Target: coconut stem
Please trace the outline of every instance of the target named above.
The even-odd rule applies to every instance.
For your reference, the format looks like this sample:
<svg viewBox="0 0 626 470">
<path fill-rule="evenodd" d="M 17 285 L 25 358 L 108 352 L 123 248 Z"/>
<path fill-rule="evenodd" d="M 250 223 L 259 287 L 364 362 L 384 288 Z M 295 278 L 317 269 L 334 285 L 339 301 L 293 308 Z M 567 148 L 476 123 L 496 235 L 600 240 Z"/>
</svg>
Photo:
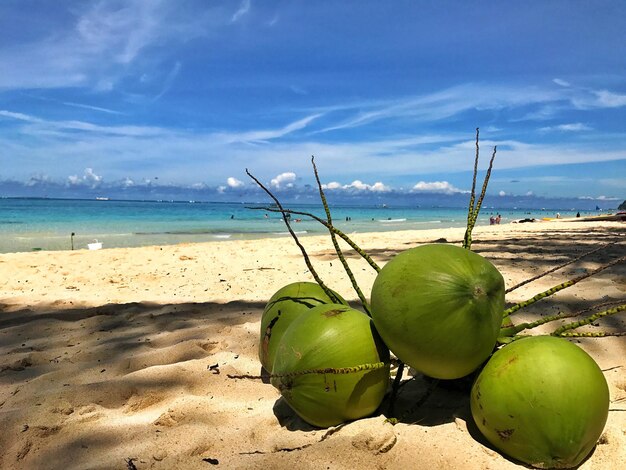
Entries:
<svg viewBox="0 0 626 470">
<path fill-rule="evenodd" d="M 513 336 L 522 331 L 532 329 L 547 323 L 563 319 L 575 317 L 579 316 L 590 311 L 618 303 L 620 301 L 612 301 L 603 303 L 572 313 L 565 313 L 561 312 L 557 314 L 541 318 L 533 322 L 527 322 L 516 325 L 511 324 L 500 329 L 500 336 L 498 340 L 499 342 L 503 342 L 506 337 Z M 507 317 L 507 319 L 511 319 Z"/>
<path fill-rule="evenodd" d="M 575 329 L 590 324 L 603 317 L 616 314 L 622 311 L 626 310 L 626 303 L 612 308 L 599 312 L 584 319 L 564 325 L 556 329 L 551 335 L 556 336 L 588 336 L 592 337 L 597 336 L 620 336 L 624 334 L 624 332 L 615 334 L 611 333 L 583 333 L 569 332 L 569 330 Z"/>
<path fill-rule="evenodd" d="M 550 269 L 538 275 L 526 280 L 519 283 L 505 290 L 505 294 L 513 291 L 529 283 L 539 279 L 549 274 L 565 267 L 585 257 L 607 248 L 616 242 L 611 242 L 587 252 L 579 256 L 560 265 Z"/>
<path fill-rule="evenodd" d="M 303 245 L 300 242 L 297 236 L 291 227 L 285 212 L 279 200 L 255 177 L 246 169 L 246 174 L 273 199 L 283 216 L 283 220 L 290 234 L 301 251 L 307 266 L 316 281 L 330 299 L 337 303 L 341 303 L 339 299 L 331 289 L 326 286 L 317 273 L 314 268 Z"/>
<path fill-rule="evenodd" d="M 394 414 L 395 403 L 401 382 L 404 370 L 405 364 L 399 361 L 398 366 L 392 387 L 389 399 L 388 414 L 389 417 L 392 417 Z"/>
<path fill-rule="evenodd" d="M 468 210 L 466 233 L 464 238 L 463 247 L 467 249 L 471 249 L 472 238 L 471 237 L 473 213 L 474 211 L 475 195 L 475 191 L 478 167 L 479 153 L 479 128 L 476 128 L 476 138 L 475 145 L 476 149 L 473 173 L 472 185 Z"/>
<path fill-rule="evenodd" d="M 399 421 L 405 421 L 407 417 L 424 404 L 431 396 L 437 387 L 440 381 L 439 379 L 432 379 L 428 384 L 426 389 L 421 397 L 416 401 L 412 407 L 405 411 Z"/>
<path fill-rule="evenodd" d="M 327 374 L 338 374 L 336 375 L 348 374 L 376 370 L 389 366 L 389 363 L 383 362 L 373 363 L 363 364 L 351 367 L 337 368 L 331 368 L 309 369 L 300 371 L 296 371 L 283 374 L 271 374 L 268 376 L 256 376 L 244 374 L 245 375 L 235 375 L 227 374 L 228 378 L 235 379 L 263 379 L 268 377 L 273 378 L 288 378 L 312 374 L 318 374 L 322 375 Z"/>
<path fill-rule="evenodd" d="M 477 176 L 479 156 L 479 128 L 476 128 L 476 136 L 475 145 L 476 149 L 474 165 L 473 172 L 473 176 L 472 185 L 468 210 L 467 225 L 468 230 L 472 221 L 474 208 L 475 198 L 475 192 Z M 466 233 L 466 237 L 470 236 L 469 241 L 469 245 L 463 244 L 467 248 L 471 243 L 471 233 Z"/>
<path fill-rule="evenodd" d="M 478 168 L 479 152 L 479 128 L 476 128 L 476 150 L 474 167 L 472 188 L 470 197 L 470 201 L 468 209 L 468 221 L 463 243 L 463 247 L 467 249 L 471 249 L 472 239 L 472 231 L 477 221 L 481 206 L 485 196 L 493 165 L 497 150 L 497 146 L 494 146 L 493 151 L 485 177 L 480 195 L 475 204 L 475 191 Z"/>
<path fill-rule="evenodd" d="M 370 317 L 371 315 L 369 304 L 357 283 L 353 273 L 347 262 L 339 245 L 336 235 L 333 230 L 329 229 L 330 236 L 337 255 L 345 270 L 357 295 L 361 301 L 363 308 Z M 332 227 L 332 221 L 331 212 L 326 199 L 319 176 L 318 170 L 314 160 L 314 155 L 311 158 L 311 163 L 313 167 L 315 177 L 318 187 L 319 195 L 326 213 L 328 226 Z"/>
<path fill-rule="evenodd" d="M 497 146 L 494 146 L 493 152 L 491 157 L 487 171 L 485 177 L 479 198 L 476 204 L 476 207 L 474 211 L 472 222 L 472 229 L 474 227 L 478 217 L 481 206 L 485 196 L 493 165 L 496 155 L 497 150 Z"/>
<path fill-rule="evenodd" d="M 311 213 L 286 209 L 281 210 L 269 207 L 247 207 L 247 209 L 258 210 L 262 210 L 270 212 L 285 213 L 309 217 L 323 225 L 329 230 L 336 234 L 352 247 L 362 258 L 366 260 L 371 267 L 377 272 L 379 272 L 380 268 L 375 261 L 342 231 L 334 226 L 328 224 L 328 222 L 318 217 Z"/>
<path fill-rule="evenodd" d="M 514 305 L 503 312 L 503 317 L 506 317 L 521 309 L 531 305 L 542 299 L 550 296 L 564 289 L 572 286 L 583 280 L 596 274 L 610 267 L 626 260 L 626 255 L 603 265 L 591 271 L 580 276 L 553 287 L 543 292 L 536 295 L 532 298 Z"/>
<path fill-rule="evenodd" d="M 568 332 L 561 334 L 557 336 L 564 337 L 582 338 L 585 337 L 594 338 L 601 337 L 622 336 L 626 336 L 626 332 Z"/>
</svg>

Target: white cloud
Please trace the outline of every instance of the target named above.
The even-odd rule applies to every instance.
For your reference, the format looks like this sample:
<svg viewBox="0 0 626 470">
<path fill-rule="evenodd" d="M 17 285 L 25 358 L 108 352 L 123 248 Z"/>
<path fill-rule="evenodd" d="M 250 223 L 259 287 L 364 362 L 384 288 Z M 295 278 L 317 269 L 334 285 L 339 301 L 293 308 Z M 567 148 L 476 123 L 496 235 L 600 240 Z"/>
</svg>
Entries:
<svg viewBox="0 0 626 470">
<path fill-rule="evenodd" d="M 342 186 L 342 189 L 349 190 L 365 191 L 378 192 L 385 192 L 390 191 L 390 188 L 385 185 L 381 182 L 376 182 L 372 185 L 367 184 L 359 180 L 354 180 L 353 182 L 347 185 Z"/>
<path fill-rule="evenodd" d="M 344 186 L 344 189 L 348 189 L 365 190 L 369 189 L 369 185 L 366 184 L 359 180 L 354 181 L 348 185 Z"/>
<path fill-rule="evenodd" d="M 341 183 L 337 182 L 329 182 L 331 183 L 323 184 L 322 183 L 322 187 L 324 190 L 329 189 L 327 190 L 332 190 L 341 189 L 342 187 Z"/>
<path fill-rule="evenodd" d="M 585 200 L 589 200 L 608 201 L 613 201 L 622 200 L 619 198 L 615 197 L 611 197 L 603 195 L 601 195 L 596 197 L 588 196 L 584 196 L 578 197 L 578 199 Z"/>
<path fill-rule="evenodd" d="M 70 186 L 87 185 L 93 188 L 98 187 L 102 182 L 102 177 L 98 175 L 94 172 L 92 168 L 86 168 L 84 172 L 83 176 L 72 175 L 67 178 L 67 181 Z"/>
<path fill-rule="evenodd" d="M 429 182 L 421 181 L 413 186 L 412 191 L 417 192 L 428 192 L 448 194 L 461 193 L 468 192 L 459 189 L 455 187 L 447 181 L 439 181 Z"/>
<path fill-rule="evenodd" d="M 13 112 L 5 110 L 0 110 L 0 116 L 7 118 L 28 122 L 38 123 L 39 122 L 43 122 L 41 119 L 21 113 Z"/>
<path fill-rule="evenodd" d="M 341 122 L 325 128 L 320 132 L 325 132 L 347 128 L 359 127 L 377 121 L 387 119 L 408 118 L 420 122 L 429 122 L 445 119 L 463 112 L 474 110 L 499 110 L 531 105 L 548 103 L 564 99 L 563 93 L 559 90 L 542 89 L 534 87 L 519 88 L 468 83 L 428 94 L 403 97 L 399 99 L 356 103 L 333 107 L 332 110 L 356 111 L 355 115 Z"/>
<path fill-rule="evenodd" d="M 292 172 L 285 172 L 278 175 L 270 181 L 271 186 L 277 189 L 287 188 L 291 188 L 296 180 L 296 174 Z"/>
<path fill-rule="evenodd" d="M 554 126 L 543 127 L 538 130 L 545 132 L 555 131 L 570 132 L 590 131 L 594 129 L 586 124 L 580 123 L 571 123 Z"/>
<path fill-rule="evenodd" d="M 554 78 L 556 79 L 553 79 L 553 82 L 558 85 L 564 87 L 570 87 L 571 85 L 570 83 L 564 80 L 558 78 Z"/>
<path fill-rule="evenodd" d="M 377 182 L 375 183 L 370 188 L 370 190 L 374 192 L 387 192 L 391 190 L 388 186 L 385 185 L 381 182 Z"/>
<path fill-rule="evenodd" d="M 276 130 L 261 130 L 246 132 L 235 134 L 226 134 L 231 137 L 226 139 L 231 142 L 261 142 L 282 137 L 296 131 L 303 129 L 314 120 L 321 116 L 321 114 L 314 114 L 298 120 Z"/>
<path fill-rule="evenodd" d="M 248 13 L 249 13 L 251 7 L 251 3 L 250 0 L 243 0 L 239 8 L 233 15 L 231 19 L 231 22 L 237 22 L 237 21 Z"/>
<path fill-rule="evenodd" d="M 102 179 L 102 177 L 94 173 L 93 169 L 91 168 L 86 168 L 85 170 L 84 177 L 85 181 L 87 181 L 91 183 L 99 183 Z"/>
<path fill-rule="evenodd" d="M 143 126 L 105 126 L 93 124 L 89 122 L 73 120 L 69 121 L 60 121 L 44 120 L 34 116 L 4 110 L 0 110 L 0 116 L 19 121 L 31 123 L 32 127 L 28 133 L 52 133 L 62 131 L 78 131 L 96 133 L 100 133 L 104 135 L 114 135 L 144 137 L 149 137 L 168 134 L 169 130 L 162 128 Z"/>
<path fill-rule="evenodd" d="M 152 102 L 156 102 L 158 100 L 169 91 L 173 84 L 181 69 L 181 63 L 177 61 L 173 67 L 167 75 L 162 86 L 161 90 L 152 100 Z"/>
<path fill-rule="evenodd" d="M 585 110 L 589 110 L 611 108 L 616 108 L 626 106 L 626 95 L 616 93 L 606 90 L 580 89 L 575 92 L 571 97 L 571 103 L 576 109 Z"/>
<path fill-rule="evenodd" d="M 229 177 L 227 180 L 227 186 L 234 189 L 244 187 L 244 183 L 241 181 L 233 177 Z"/>
<path fill-rule="evenodd" d="M 616 107 L 626 106 L 626 95 L 622 95 L 610 92 L 606 90 L 603 90 L 594 92 L 597 97 L 598 106 L 611 108 Z"/>
<path fill-rule="evenodd" d="M 103 1 L 93 2 L 80 2 L 74 7 L 68 8 L 64 15 L 55 15 L 45 33 L 13 46 L 0 48 L 0 61 L 4 66 L 0 79 L 0 89 L 20 89 L 68 87 L 83 86 L 103 91 L 113 89 L 122 77 L 129 75 L 132 64 L 149 50 L 166 44 L 173 46 L 200 36 L 206 36 L 215 24 L 228 24 L 228 17 L 221 7 L 215 7 L 204 13 L 199 13 L 193 9 L 180 8 L 177 2 L 168 2 L 148 0 L 138 0 L 130 2 Z"/>
<path fill-rule="evenodd" d="M 497 194 L 502 197 L 507 195 L 508 194 L 504 191 L 502 190 Z"/>
<path fill-rule="evenodd" d="M 364 183 L 360 180 L 354 180 L 352 183 L 344 185 L 338 182 L 332 182 L 322 185 L 322 188 L 326 190 L 335 190 L 354 191 L 367 192 L 365 191 L 374 192 L 387 192 L 392 191 L 390 187 L 381 182 L 376 182 L 372 185 Z"/>
</svg>

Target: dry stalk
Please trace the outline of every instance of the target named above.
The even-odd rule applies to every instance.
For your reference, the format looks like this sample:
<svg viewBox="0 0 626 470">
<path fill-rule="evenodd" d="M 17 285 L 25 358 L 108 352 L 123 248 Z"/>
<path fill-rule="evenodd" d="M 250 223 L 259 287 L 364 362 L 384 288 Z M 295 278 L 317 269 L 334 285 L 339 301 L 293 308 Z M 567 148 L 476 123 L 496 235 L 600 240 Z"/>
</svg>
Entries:
<svg viewBox="0 0 626 470">
<path fill-rule="evenodd" d="M 247 209 L 256 210 L 261 210 L 269 212 L 282 213 L 286 213 L 294 215 L 299 215 L 308 217 L 318 222 L 337 235 L 347 243 L 378 273 L 381 269 L 373 259 L 342 231 L 324 220 L 309 212 L 298 211 L 287 209 L 282 210 L 269 207 L 246 207 Z"/>
<path fill-rule="evenodd" d="M 246 174 L 273 199 L 283 215 L 283 219 L 290 234 L 301 251 L 307 266 L 309 270 L 318 284 L 324 291 L 328 297 L 336 303 L 341 303 L 340 299 L 337 296 L 331 289 L 327 287 L 316 272 L 304 247 L 300 242 L 297 236 L 293 230 L 286 215 L 287 213 L 283 208 L 279 200 L 255 177 L 246 169 Z"/>
<path fill-rule="evenodd" d="M 550 296 L 564 289 L 572 286 L 583 280 L 596 274 L 612 266 L 620 263 L 626 260 L 626 256 L 614 260 L 599 267 L 594 270 L 555 286 L 547 290 L 536 295 L 532 298 L 514 305 L 503 312 L 503 317 L 506 317 L 521 309 L 531 305 L 542 299 Z"/>
<path fill-rule="evenodd" d="M 569 318 L 577 317 L 594 310 L 612 305 L 619 304 L 622 300 L 616 300 L 599 304 L 571 313 L 566 313 L 560 312 L 557 314 L 541 318 L 533 322 L 526 322 L 501 328 L 500 333 L 501 338 L 515 335 L 525 330 L 529 330 L 551 322 Z"/>
<path fill-rule="evenodd" d="M 548 270 L 538 275 L 526 280 L 519 283 L 505 290 L 505 294 L 513 291 L 529 283 L 544 277 L 549 274 L 565 267 L 571 264 L 580 260 L 585 257 L 607 248 L 617 242 L 612 242 L 607 244 L 606 244 L 585 253 L 575 258 L 555 267 Z"/>
<path fill-rule="evenodd" d="M 329 229 L 329 231 L 333 245 L 337 255 L 343 266 L 348 276 L 355 291 L 361 302 L 366 313 L 371 316 L 369 304 L 357 283 L 353 273 L 347 262 L 339 245 L 336 235 L 333 230 Z M 326 213 L 328 226 L 332 228 L 332 217 L 322 186 L 314 159 L 312 155 L 311 160 L 321 200 Z"/>
<path fill-rule="evenodd" d="M 603 317 L 616 314 L 622 311 L 626 310 L 626 303 L 612 308 L 599 312 L 584 319 L 564 325 L 556 329 L 551 335 L 556 336 L 571 336 L 582 337 L 586 336 L 590 337 L 613 336 L 623 336 L 626 332 L 612 333 L 605 332 L 583 333 L 578 333 L 569 331 L 580 327 L 588 325 Z"/>
<path fill-rule="evenodd" d="M 477 201 L 475 203 L 475 197 L 476 181 L 478 169 L 479 151 L 479 127 L 476 130 L 476 150 L 474 166 L 472 188 L 470 197 L 470 201 L 468 209 L 468 221 L 463 243 L 463 247 L 467 249 L 471 249 L 472 239 L 472 232 L 477 220 L 486 192 L 497 150 L 495 145 L 493 151 L 485 177 L 480 195 Z"/>
<path fill-rule="evenodd" d="M 341 375 L 376 370 L 389 366 L 389 363 L 385 362 L 378 362 L 376 363 L 362 364 L 351 367 L 335 368 L 305 369 L 307 370 L 296 371 L 283 374 L 270 374 L 269 378 L 290 378 L 305 375 L 316 374 L 320 375 L 331 374 Z M 231 379 L 250 379 L 259 380 L 269 376 L 243 375 L 235 375 L 227 374 L 227 377 Z"/>
</svg>

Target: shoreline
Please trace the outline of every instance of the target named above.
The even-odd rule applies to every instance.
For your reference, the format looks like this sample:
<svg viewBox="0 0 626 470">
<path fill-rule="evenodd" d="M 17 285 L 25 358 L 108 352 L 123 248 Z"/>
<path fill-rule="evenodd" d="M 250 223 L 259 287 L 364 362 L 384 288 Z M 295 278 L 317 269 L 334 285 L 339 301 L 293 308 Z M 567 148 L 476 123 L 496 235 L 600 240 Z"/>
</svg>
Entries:
<svg viewBox="0 0 626 470">
<path fill-rule="evenodd" d="M 0 253 L 67 250 L 73 248 L 85 248 L 96 240 L 106 248 L 199 243 L 211 241 L 280 238 L 287 235 L 287 230 L 278 213 L 253 211 L 243 204 L 164 204 L 152 202 L 131 202 L 67 201 L 51 204 L 41 200 L 34 204 L 21 200 L 15 203 L 0 204 Z M 401 230 L 418 230 L 432 228 L 466 227 L 467 208 L 401 206 L 397 207 L 365 206 L 339 206 L 333 208 L 334 225 L 347 233 L 364 233 Z M 502 216 L 502 224 L 527 218 L 539 220 L 556 216 L 558 210 L 499 209 L 492 207 L 484 207 L 476 225 L 489 225 L 490 219 L 498 214 Z M 293 215 L 292 228 L 303 234 L 323 235 L 327 231 L 322 225 L 303 216 Z M 312 212 L 324 218 L 323 209 L 318 205 L 295 205 L 292 209 Z M 561 209 L 560 216 L 573 218 L 576 212 Z M 598 215 L 592 211 L 582 211 L 583 217 Z"/>
<path fill-rule="evenodd" d="M 177 299 L 181 302 L 196 302 L 197 292 L 193 286 L 185 284 L 187 279 L 206 279 L 213 288 L 207 290 L 220 295 L 210 300 L 228 302 L 234 295 L 244 300 L 268 299 L 274 292 L 281 276 L 270 276 L 271 280 L 264 286 L 258 286 L 251 274 L 258 270 L 271 274 L 275 270 L 283 274 L 288 267 L 300 280 L 313 280 L 291 236 L 258 239 L 230 240 L 120 248 L 39 251 L 7 253 L 0 254 L 0 278 L 6 279 L 4 287 L 0 287 L 0 303 L 12 298 L 17 302 L 35 303 L 50 299 L 74 299 L 86 305 L 122 302 L 158 301 Z M 626 225 L 620 222 L 600 222 L 568 221 L 564 219 L 531 223 L 476 226 L 473 232 L 475 248 L 480 244 L 480 237 L 502 240 L 514 235 L 527 237 L 534 232 L 557 235 L 564 230 L 581 236 L 581 247 L 585 244 L 584 235 L 600 228 L 626 231 Z M 367 252 L 371 246 L 377 252 L 381 244 L 388 244 L 390 253 L 409 246 L 406 240 L 418 244 L 444 239 L 449 243 L 461 245 L 466 228 L 448 228 L 347 234 L 353 241 Z M 299 237 L 311 256 L 321 258 L 326 262 L 316 267 L 323 279 L 327 277 L 337 280 L 336 290 L 352 295 L 353 291 L 348 278 L 336 257 L 329 234 Z M 356 261 L 355 273 L 361 272 L 356 281 L 370 287 L 376 273 L 354 251 L 347 258 Z M 240 276 L 238 287 L 223 289 L 223 281 L 215 282 L 215 276 L 229 271 L 231 281 Z M 182 287 L 176 292 L 168 291 L 167 282 L 173 279 Z M 15 266 L 25 268 L 22 281 L 12 272 Z M 349 253 L 352 249 L 341 240 L 341 247 Z M 43 272 L 39 265 L 44 259 L 48 269 Z M 38 279 L 38 283 L 27 280 L 28 275 Z M 256 255 L 252 259 L 246 260 L 245 253 Z M 46 283 L 41 281 L 42 274 L 50 280 Z M 275 253 L 281 253 L 282 259 L 276 259 Z M 243 275 L 232 270 L 243 269 Z M 276 269 L 270 269 L 277 263 L 281 266 Z M 246 285 L 255 285 L 255 292 Z M 227 259 L 235 259 L 234 266 Z"/>
<path fill-rule="evenodd" d="M 307 425 L 291 413 L 272 386 L 261 381 L 229 379 L 227 375 L 259 374 L 257 354 L 260 316 L 267 300 L 278 288 L 290 282 L 312 279 L 292 239 L 263 239 L 100 250 L 48 251 L 0 254 L 0 416 L 7 431 L 0 436 L 0 468 L 127 468 L 130 459 L 138 469 L 206 468 L 209 460 L 225 468 L 449 468 L 506 470 L 525 468 L 500 455 L 481 439 L 472 423 L 466 393 L 441 387 L 422 408 L 412 411 L 396 426 L 386 423 L 381 410 L 372 417 L 352 422 L 331 434 Z M 509 287 L 609 242 L 621 242 L 508 294 L 507 301 L 517 302 L 623 255 L 626 226 L 618 222 L 561 221 L 475 227 L 472 248 L 497 266 Z M 559 311 L 572 312 L 613 299 L 626 299 L 626 268 L 622 262 L 515 315 L 519 321 L 530 321 Z M 406 248 L 444 238 L 449 243 L 460 244 L 465 228 L 367 233 L 349 235 L 381 265 Z M 604 370 L 610 389 L 612 410 L 626 409 L 626 337 L 577 340 Z M 335 255 L 329 235 L 304 237 L 302 241 L 322 279 L 354 305 L 356 296 Z M 601 443 L 580 469 L 617 469 L 626 458 L 626 412 L 612 411 Z M 342 242 L 345 254 L 367 298 L 376 272 Z M 403 388 L 396 409 L 406 413 L 425 391 L 425 381 L 416 379 Z M 626 315 L 622 314 L 599 321 L 609 331 L 626 331 Z"/>
<path fill-rule="evenodd" d="M 4 254 L 19 253 L 87 250 L 90 243 L 98 242 L 102 243 L 102 249 L 131 248 L 146 248 L 156 246 L 173 246 L 181 244 L 192 244 L 232 242 L 291 238 L 285 226 L 281 221 L 274 231 L 214 231 L 213 229 L 204 231 L 182 231 L 117 233 L 113 234 L 70 235 L 50 234 L 44 235 L 14 236 L 13 244 L 21 243 L 21 249 L 0 251 L 0 255 Z M 458 221 L 451 225 L 441 227 L 442 221 L 410 221 L 407 227 L 395 220 L 379 220 L 377 230 L 365 229 L 361 226 L 343 225 L 341 221 L 335 226 L 350 236 L 366 235 L 372 233 L 385 233 L 434 230 L 465 230 L 466 220 Z M 490 224 L 486 217 L 478 221 L 475 229 L 492 225 L 502 226 L 512 224 L 559 222 L 588 222 L 593 223 L 603 221 L 626 221 L 626 216 L 604 215 L 602 216 L 586 216 L 579 218 L 548 218 L 518 219 L 514 220 L 504 219 L 502 223 Z M 303 225 L 291 222 L 292 228 L 298 236 L 303 238 L 327 236 L 327 230 L 320 224 L 309 221 Z M 27 240 L 48 240 L 44 243 L 28 241 Z M 42 245 L 37 248 L 31 245 Z"/>
</svg>

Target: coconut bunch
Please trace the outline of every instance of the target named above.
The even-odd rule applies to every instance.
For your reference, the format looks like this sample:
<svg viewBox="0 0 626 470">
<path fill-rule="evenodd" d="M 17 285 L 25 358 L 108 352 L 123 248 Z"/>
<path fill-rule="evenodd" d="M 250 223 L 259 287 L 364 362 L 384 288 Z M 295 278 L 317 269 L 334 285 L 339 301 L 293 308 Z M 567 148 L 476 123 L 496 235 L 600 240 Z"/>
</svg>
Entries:
<svg viewBox="0 0 626 470">
<path fill-rule="evenodd" d="M 311 217 L 327 227 L 338 255 L 359 297 L 363 311 L 351 308 L 342 297 L 322 282 L 285 216 L 285 222 L 316 282 L 296 282 L 282 288 L 271 297 L 262 315 L 259 343 L 259 357 L 272 382 L 295 413 L 312 425 L 326 427 L 371 415 L 378 409 L 387 393 L 393 403 L 405 364 L 427 377 L 446 380 L 473 377 L 470 399 L 472 415 L 479 430 L 492 445 L 508 456 L 538 468 L 570 468 L 579 465 L 594 448 L 606 423 L 609 405 L 608 385 L 598 365 L 587 353 L 563 337 L 586 335 L 572 330 L 626 309 L 623 304 L 560 327 L 550 335 L 526 337 L 520 333 L 564 316 L 547 317 L 532 324 L 513 324 L 510 317 L 517 311 L 624 259 L 614 261 L 595 271 L 566 282 L 506 310 L 504 278 L 493 264 L 471 250 L 471 234 L 479 213 L 496 152 L 494 148 L 480 196 L 474 199 L 479 148 L 477 129 L 474 174 L 464 245 L 427 244 L 401 252 L 381 268 L 343 233 L 334 227 L 314 161 L 313 166 L 327 219 L 323 220 L 312 214 L 286 210 L 267 188 L 248 172 L 250 177 L 271 196 L 279 209 L 261 208 Z M 378 273 L 371 290 L 370 303 L 362 294 L 338 244 L 338 236 L 362 255 Z M 392 361 L 399 365 L 391 386 L 390 367 Z"/>
</svg>

